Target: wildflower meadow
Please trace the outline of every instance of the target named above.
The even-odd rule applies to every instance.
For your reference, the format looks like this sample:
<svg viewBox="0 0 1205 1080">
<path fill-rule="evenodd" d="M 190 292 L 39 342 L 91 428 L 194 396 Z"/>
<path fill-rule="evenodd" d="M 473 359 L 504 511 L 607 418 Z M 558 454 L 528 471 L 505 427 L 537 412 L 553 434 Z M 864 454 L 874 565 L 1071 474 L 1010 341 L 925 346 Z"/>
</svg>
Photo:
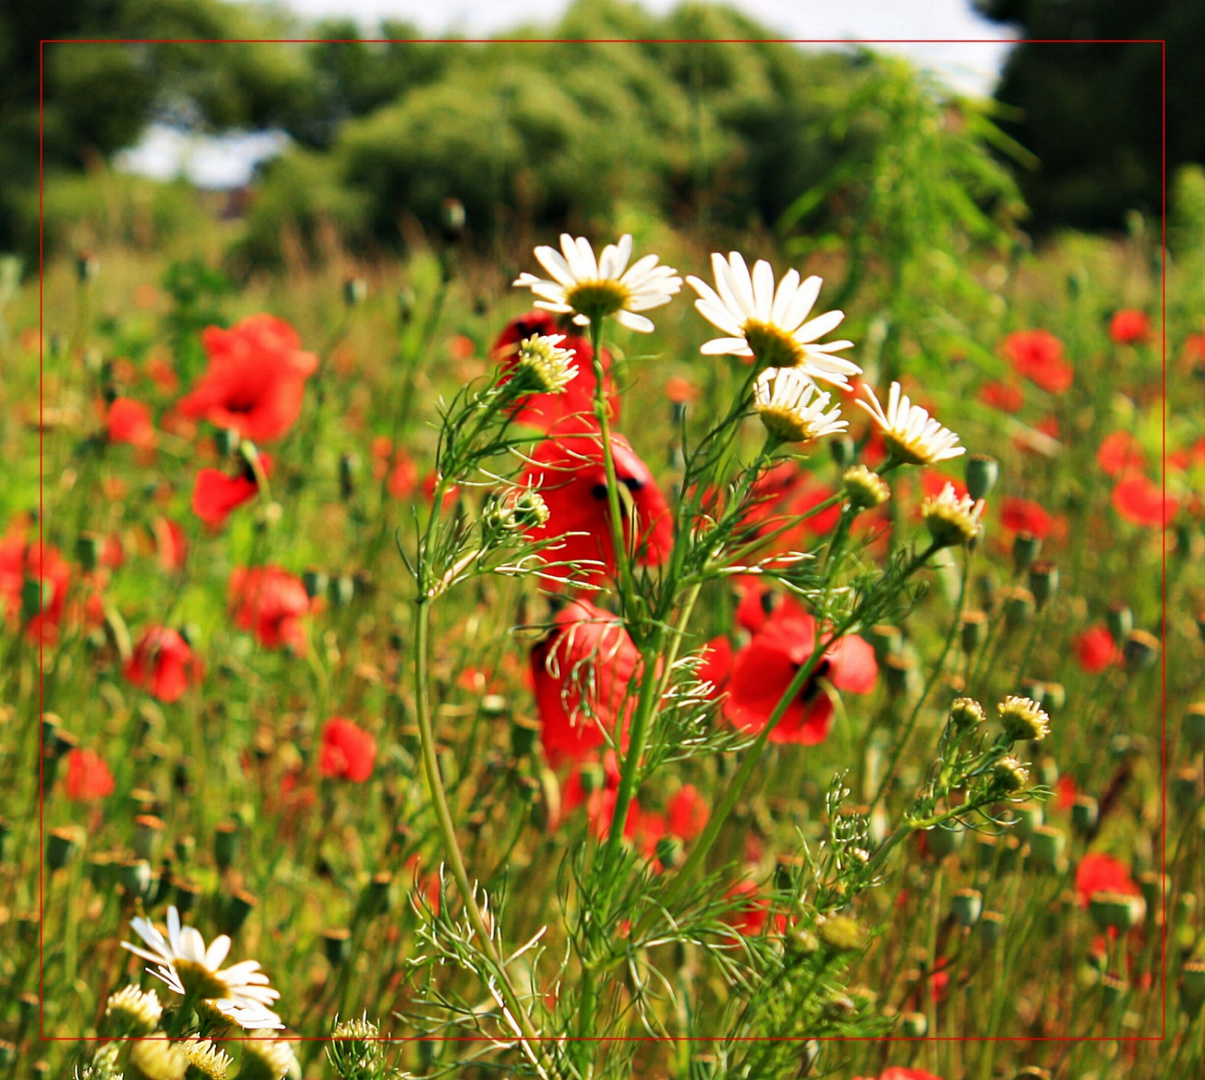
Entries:
<svg viewBox="0 0 1205 1080">
<path fill-rule="evenodd" d="M 1024 207 L 991 116 L 901 62 L 883 60 L 840 107 L 884 122 L 870 155 L 811 191 L 780 230 L 659 214 L 633 194 L 605 214 L 566 207 L 562 224 L 506 224 L 486 242 L 455 189 L 443 194 L 437 223 L 403 222 L 403 248 L 362 247 L 321 219 L 309 240 L 283 232 L 278 264 L 240 263 L 246 219 L 198 200 L 193 223 L 141 242 L 112 223 L 138 210 L 113 174 L 93 174 L 97 204 L 66 227 L 42 269 L 2 263 L 0 537 L 0 1070 L 12 1077 L 161 1080 L 536 1076 L 547 1079 L 1069 1080 L 1205 1076 L 1205 958 L 1201 913 L 1205 729 L 1205 503 L 1205 172 L 1186 166 L 1171 184 L 1170 248 L 1159 216 L 1132 212 L 1125 232 L 1027 237 Z"/>
</svg>

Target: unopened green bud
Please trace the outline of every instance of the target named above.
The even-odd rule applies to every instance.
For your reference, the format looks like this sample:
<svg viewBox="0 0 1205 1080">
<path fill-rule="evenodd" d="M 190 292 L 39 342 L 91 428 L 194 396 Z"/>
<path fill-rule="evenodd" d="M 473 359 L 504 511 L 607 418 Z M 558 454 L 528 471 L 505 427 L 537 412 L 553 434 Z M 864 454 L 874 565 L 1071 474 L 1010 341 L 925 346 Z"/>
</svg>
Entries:
<svg viewBox="0 0 1205 1080">
<path fill-rule="evenodd" d="M 956 921 L 964 928 L 970 928 L 978 922 L 982 914 L 983 908 L 983 900 L 982 895 L 978 890 L 967 888 L 956 890 L 951 899 L 951 911 Z"/>
<path fill-rule="evenodd" d="M 1078 795 L 1071 808 L 1071 823 L 1076 832 L 1083 836 L 1095 830 L 1099 817 L 1099 803 L 1094 797 L 1086 795 Z"/>
<path fill-rule="evenodd" d="M 239 844 L 238 825 L 232 821 L 226 821 L 219 824 L 215 830 L 214 845 L 215 862 L 220 870 L 224 871 L 230 868 L 236 856 Z"/>
<path fill-rule="evenodd" d="M 1145 630 L 1133 630 L 1127 637 L 1122 647 L 1123 658 L 1127 672 L 1133 673 L 1148 668 L 1155 662 L 1161 647 L 1160 639 Z"/>
<path fill-rule="evenodd" d="M 659 865 L 665 870 L 673 869 L 681 863 L 684 848 L 681 840 L 673 836 L 663 836 L 657 841 L 655 852 Z"/>
<path fill-rule="evenodd" d="M 822 943 L 833 953 L 842 953 L 858 951 L 863 947 L 866 941 L 866 932 L 857 920 L 849 916 L 831 915 L 817 921 L 816 931 Z"/>
<path fill-rule="evenodd" d="M 1010 630 L 1014 630 L 1031 622 L 1035 611 L 1035 605 L 1033 595 L 1028 589 L 1021 587 L 1016 587 L 1008 593 L 1004 606 L 1004 615 L 1006 627 Z"/>
<path fill-rule="evenodd" d="M 368 294 L 368 283 L 362 278 L 354 277 L 344 280 L 343 291 L 344 301 L 348 307 L 355 307 L 364 303 Z"/>
<path fill-rule="evenodd" d="M 974 653 L 982 643 L 986 634 L 988 618 L 985 612 L 978 610 L 972 610 L 963 613 L 960 628 L 962 649 L 969 655 Z"/>
<path fill-rule="evenodd" d="M 1031 857 L 1036 864 L 1044 868 L 1053 869 L 1057 868 L 1065 850 L 1066 844 L 1066 836 L 1061 830 L 1051 826 L 1043 825 L 1035 829 L 1030 839 Z"/>
<path fill-rule="evenodd" d="M 928 1020 L 924 1013 L 916 1012 L 902 1013 L 900 1020 L 900 1028 L 902 1036 L 906 1038 L 924 1038 L 928 1031 Z"/>
<path fill-rule="evenodd" d="M 1025 531 L 1021 531 L 1016 534 L 1013 541 L 1012 555 L 1014 570 L 1018 574 L 1026 570 L 1037 556 L 1041 548 L 1041 540 L 1035 534 Z"/>
<path fill-rule="evenodd" d="M 1102 930 L 1115 929 L 1119 931 L 1128 931 L 1142 921 L 1145 913 L 1145 905 L 1142 897 L 1128 894 L 1108 892 L 1099 892 L 1092 895 L 1089 902 L 1089 913 L 1094 923 Z"/>
<path fill-rule="evenodd" d="M 1205 749 L 1205 703 L 1193 703 L 1186 709 L 1182 724 L 1182 731 L 1187 742 L 1196 750 Z"/>
<path fill-rule="evenodd" d="M 346 962 L 350 954 L 351 930 L 340 927 L 327 929 L 322 935 L 323 949 L 324 956 L 332 967 L 337 968 Z"/>
<path fill-rule="evenodd" d="M 1046 602 L 1057 592 L 1059 581 L 1058 567 L 1052 562 L 1045 560 L 1034 562 L 1029 569 L 1029 586 L 1038 610 L 1042 610 Z"/>
<path fill-rule="evenodd" d="M 1205 1000 L 1205 959 L 1195 958 L 1184 963 L 1181 972 L 1180 988 L 1182 1000 L 1189 1015 L 1195 1015 L 1200 1009 L 1202 1004 Z"/>
<path fill-rule="evenodd" d="M 222 931 L 227 934 L 233 936 L 242 928 L 257 902 L 254 896 L 245 890 L 237 890 L 225 902 L 220 921 Z"/>
<path fill-rule="evenodd" d="M 1003 914 L 997 911 L 989 910 L 983 912 L 978 923 L 978 931 L 982 936 L 985 942 L 989 946 L 995 945 L 1003 935 L 1005 924 L 1005 918 Z"/>
<path fill-rule="evenodd" d="M 999 471 L 998 461 L 988 455 L 974 454 L 966 458 L 965 476 L 968 493 L 975 500 L 986 498 L 996 483 Z"/>
<path fill-rule="evenodd" d="M 1117 647 L 1122 649 L 1133 628 L 1133 616 L 1129 607 L 1121 603 L 1115 603 L 1109 607 L 1106 613 L 1106 625 Z"/>
<path fill-rule="evenodd" d="M 46 850 L 46 862 L 49 869 L 53 872 L 64 868 L 77 854 L 83 841 L 83 831 L 77 827 L 68 826 L 54 829 L 49 833 Z"/>
</svg>

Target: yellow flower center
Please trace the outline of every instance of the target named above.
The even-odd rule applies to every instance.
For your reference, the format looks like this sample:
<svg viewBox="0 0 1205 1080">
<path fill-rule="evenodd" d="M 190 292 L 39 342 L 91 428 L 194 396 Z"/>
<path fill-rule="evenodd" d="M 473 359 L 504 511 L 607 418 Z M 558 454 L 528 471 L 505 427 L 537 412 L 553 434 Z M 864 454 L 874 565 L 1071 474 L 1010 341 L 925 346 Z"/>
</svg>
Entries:
<svg viewBox="0 0 1205 1080">
<path fill-rule="evenodd" d="M 631 299 L 631 294 L 627 287 L 613 279 L 598 279 L 580 282 L 565 291 L 565 302 L 577 312 L 589 318 L 592 323 L 624 308 Z"/>
<path fill-rule="evenodd" d="M 806 356 L 805 350 L 792 336 L 776 325 L 750 319 L 743 324 L 742 331 L 759 367 L 789 368 L 799 366 L 804 363 Z"/>
<path fill-rule="evenodd" d="M 900 463 L 909 465 L 926 464 L 930 463 L 930 455 L 919 440 L 904 440 L 897 434 L 889 432 L 884 432 L 884 440 L 890 452 Z"/>
<path fill-rule="evenodd" d="M 229 985 L 203 964 L 190 960 L 178 959 L 172 964 L 186 993 L 204 999 L 224 998 L 229 995 Z"/>
<path fill-rule="evenodd" d="M 765 405 L 755 408 L 769 434 L 785 442 L 805 442 L 815 438 L 815 432 L 812 426 L 804 421 L 797 412 L 786 406 Z"/>
</svg>

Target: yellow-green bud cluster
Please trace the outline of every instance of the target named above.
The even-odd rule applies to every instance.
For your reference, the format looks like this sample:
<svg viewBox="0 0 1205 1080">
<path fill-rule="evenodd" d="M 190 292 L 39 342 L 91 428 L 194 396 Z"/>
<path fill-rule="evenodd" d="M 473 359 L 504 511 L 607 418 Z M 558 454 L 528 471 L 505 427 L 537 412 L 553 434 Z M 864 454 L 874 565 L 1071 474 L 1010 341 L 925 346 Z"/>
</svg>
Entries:
<svg viewBox="0 0 1205 1080">
<path fill-rule="evenodd" d="M 1031 698 L 1014 695 L 1010 695 L 997 707 L 1004 734 L 1011 740 L 1025 740 L 1040 741 L 1050 733 L 1049 715 Z"/>
<path fill-rule="evenodd" d="M 883 504 L 890 498 L 891 493 L 889 485 L 882 477 L 865 466 L 860 464 L 846 469 L 842 478 L 843 486 L 849 505 L 856 511 L 873 508 Z"/>
</svg>

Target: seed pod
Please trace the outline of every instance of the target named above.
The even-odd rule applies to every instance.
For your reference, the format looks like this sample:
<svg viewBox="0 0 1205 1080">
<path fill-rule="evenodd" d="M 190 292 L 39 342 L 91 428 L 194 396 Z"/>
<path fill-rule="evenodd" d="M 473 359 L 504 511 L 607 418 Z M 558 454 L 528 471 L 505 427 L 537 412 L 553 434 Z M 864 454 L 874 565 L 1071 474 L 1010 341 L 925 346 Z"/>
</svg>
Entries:
<svg viewBox="0 0 1205 1080">
<path fill-rule="evenodd" d="M 951 899 L 951 912 L 961 927 L 968 928 L 974 926 L 979 920 L 983 912 L 983 900 L 982 895 L 978 890 L 967 888 L 956 890 Z"/>
<path fill-rule="evenodd" d="M 1024 572 L 1037 556 L 1041 548 L 1041 540 L 1035 534 L 1025 531 L 1020 531 L 1015 535 L 1012 550 L 1012 557 L 1014 569 L 1017 574 Z"/>
<path fill-rule="evenodd" d="M 224 872 L 230 868 L 237 854 L 239 844 L 238 825 L 232 821 L 226 821 L 221 823 L 216 827 L 214 841 L 214 850 L 215 862 L 219 869 Z"/>
<path fill-rule="evenodd" d="M 999 473 L 998 462 L 991 456 L 980 454 L 973 454 L 966 459 L 965 476 L 968 494 L 977 501 L 986 497 L 994 487 Z"/>
<path fill-rule="evenodd" d="M 1133 615 L 1129 607 L 1122 603 L 1115 603 L 1108 608 L 1106 615 L 1106 624 L 1115 644 L 1119 649 L 1123 647 L 1133 628 Z"/>
<path fill-rule="evenodd" d="M 330 965 L 335 968 L 339 968 L 348 958 L 350 954 L 351 933 L 349 929 L 340 927 L 324 930 L 322 937 L 323 953 Z"/>
<path fill-rule="evenodd" d="M 73 859 L 78 852 L 82 842 L 82 829 L 68 826 L 54 829 L 50 833 L 47 841 L 46 854 L 47 867 L 53 872 L 63 868 Z"/>
<path fill-rule="evenodd" d="M 924 1038 L 928 1031 L 928 1020 L 924 1013 L 916 1012 L 901 1013 L 900 1022 L 901 1034 L 907 1038 Z"/>
<path fill-rule="evenodd" d="M 1030 839 L 1031 856 L 1036 865 L 1049 869 L 1056 869 L 1063 856 L 1066 845 L 1066 836 L 1061 830 L 1051 826 L 1043 825 L 1035 829 Z"/>
<path fill-rule="evenodd" d="M 1099 803 L 1094 797 L 1086 795 L 1079 795 L 1075 799 L 1071 809 L 1071 823 L 1076 832 L 1083 836 L 1092 832 L 1095 828 L 1099 818 Z"/>
</svg>

